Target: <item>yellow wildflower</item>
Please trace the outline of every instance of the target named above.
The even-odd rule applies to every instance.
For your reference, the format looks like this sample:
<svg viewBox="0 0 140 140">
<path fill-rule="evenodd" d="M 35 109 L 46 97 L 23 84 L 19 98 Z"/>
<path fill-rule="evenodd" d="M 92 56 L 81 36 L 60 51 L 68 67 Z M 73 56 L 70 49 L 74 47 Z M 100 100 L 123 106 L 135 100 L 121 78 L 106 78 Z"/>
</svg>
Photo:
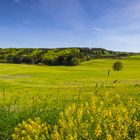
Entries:
<svg viewBox="0 0 140 140">
<path fill-rule="evenodd" d="M 102 132 L 101 128 L 102 127 L 98 124 L 95 130 L 95 134 L 98 138 L 100 136 Z"/>
<path fill-rule="evenodd" d="M 109 134 L 108 133 L 106 140 L 113 140 L 112 136 Z"/>
</svg>

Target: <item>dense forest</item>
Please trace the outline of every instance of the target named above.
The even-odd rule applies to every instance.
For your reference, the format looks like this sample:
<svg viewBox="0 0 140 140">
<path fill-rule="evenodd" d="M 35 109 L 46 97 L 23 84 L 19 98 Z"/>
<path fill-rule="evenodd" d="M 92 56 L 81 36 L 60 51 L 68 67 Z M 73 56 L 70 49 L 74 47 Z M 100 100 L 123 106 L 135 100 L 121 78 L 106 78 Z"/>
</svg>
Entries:
<svg viewBox="0 0 140 140">
<path fill-rule="evenodd" d="M 49 65 L 77 65 L 81 62 L 87 61 L 92 59 L 101 58 L 121 58 L 126 57 L 133 54 L 133 53 L 124 52 L 120 52 L 112 51 L 101 48 L 57 48 L 53 49 L 41 48 L 8 48 L 2 49 L 1 47 L 0 52 L 0 63 L 15 63 L 19 64 L 22 63 L 33 64 L 37 64 L 44 65 L 42 64 Z"/>
</svg>

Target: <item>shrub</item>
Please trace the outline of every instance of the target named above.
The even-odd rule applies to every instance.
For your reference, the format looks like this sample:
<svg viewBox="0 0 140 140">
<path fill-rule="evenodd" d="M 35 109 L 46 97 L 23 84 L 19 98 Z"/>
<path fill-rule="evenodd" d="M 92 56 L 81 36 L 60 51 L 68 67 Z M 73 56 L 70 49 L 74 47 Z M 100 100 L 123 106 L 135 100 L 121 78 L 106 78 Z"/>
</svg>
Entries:
<svg viewBox="0 0 140 140">
<path fill-rule="evenodd" d="M 75 66 L 79 65 L 80 64 L 80 60 L 77 58 L 72 58 L 70 64 L 70 65 Z"/>
<path fill-rule="evenodd" d="M 114 63 L 113 66 L 113 70 L 115 71 L 119 71 L 123 69 L 123 65 L 122 62 L 118 61 Z"/>
</svg>

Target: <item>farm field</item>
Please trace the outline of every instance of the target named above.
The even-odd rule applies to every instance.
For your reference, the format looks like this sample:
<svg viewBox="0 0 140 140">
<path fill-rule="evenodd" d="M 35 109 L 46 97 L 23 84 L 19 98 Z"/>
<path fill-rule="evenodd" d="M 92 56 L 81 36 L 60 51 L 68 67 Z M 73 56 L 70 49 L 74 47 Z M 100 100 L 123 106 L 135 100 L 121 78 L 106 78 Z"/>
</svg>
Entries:
<svg viewBox="0 0 140 140">
<path fill-rule="evenodd" d="M 103 60 L 99 59 L 81 63 L 79 66 L 43 66 L 20 64 L 0 64 L 0 139 L 11 139 L 11 135 L 13 132 L 17 124 L 29 118 L 40 117 L 44 121 L 50 124 L 56 124 L 58 117 L 59 113 L 64 110 L 65 107 L 71 103 L 79 104 L 87 101 L 93 95 L 106 93 L 117 94 L 121 95 L 124 99 L 129 96 L 136 99 L 137 102 L 140 103 L 140 60 L 121 60 L 124 66 L 123 70 L 118 72 L 112 70 L 112 65 L 117 60 Z M 108 70 L 111 72 L 108 75 Z"/>
</svg>

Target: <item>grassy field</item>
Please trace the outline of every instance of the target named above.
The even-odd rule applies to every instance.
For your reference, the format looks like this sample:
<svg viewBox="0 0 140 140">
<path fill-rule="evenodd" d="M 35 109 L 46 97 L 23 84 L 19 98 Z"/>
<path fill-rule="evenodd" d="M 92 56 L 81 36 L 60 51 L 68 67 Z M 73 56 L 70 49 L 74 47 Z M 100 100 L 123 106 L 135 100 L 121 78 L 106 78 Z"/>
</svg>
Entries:
<svg viewBox="0 0 140 140">
<path fill-rule="evenodd" d="M 112 70 L 112 64 L 117 60 L 94 60 L 85 62 L 78 66 L 71 67 L 67 66 L 40 66 L 20 64 L 0 64 L 0 139 L 11 139 L 11 135 L 15 126 L 23 120 L 34 117 L 41 117 L 41 119 L 51 124 L 55 124 L 57 120 L 58 116 L 58 112 L 64 109 L 65 106 L 73 102 L 77 103 L 82 102 L 89 99 L 88 98 L 92 95 L 99 93 L 117 93 L 122 95 L 125 97 L 132 96 L 140 103 L 140 60 L 120 60 L 123 62 L 124 68 L 121 72 L 116 72 Z M 108 77 L 108 71 L 110 68 L 110 74 Z"/>
</svg>

